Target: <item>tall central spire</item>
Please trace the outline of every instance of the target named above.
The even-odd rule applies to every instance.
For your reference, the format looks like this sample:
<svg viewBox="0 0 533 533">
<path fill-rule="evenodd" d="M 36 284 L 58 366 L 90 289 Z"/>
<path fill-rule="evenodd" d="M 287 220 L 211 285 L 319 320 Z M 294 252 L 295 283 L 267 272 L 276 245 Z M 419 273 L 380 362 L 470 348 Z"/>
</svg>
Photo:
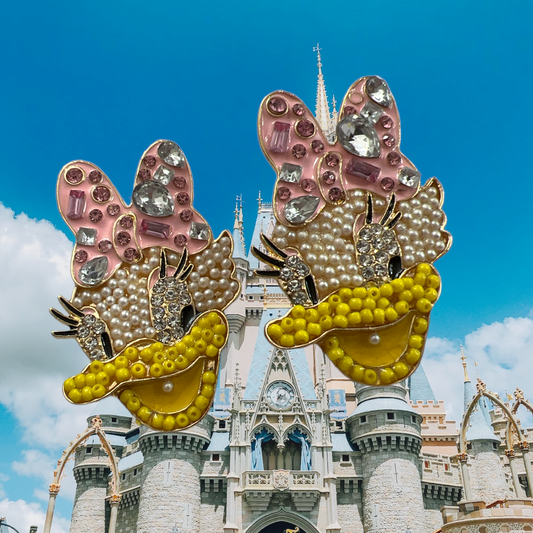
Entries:
<svg viewBox="0 0 533 533">
<path fill-rule="evenodd" d="M 318 79 L 317 88 L 316 105 L 315 116 L 323 132 L 326 134 L 328 141 L 332 142 L 335 136 L 336 116 L 333 118 L 330 111 L 322 70 L 321 55 L 320 53 L 321 49 L 317 43 L 317 46 L 312 49 L 317 53 Z"/>
</svg>

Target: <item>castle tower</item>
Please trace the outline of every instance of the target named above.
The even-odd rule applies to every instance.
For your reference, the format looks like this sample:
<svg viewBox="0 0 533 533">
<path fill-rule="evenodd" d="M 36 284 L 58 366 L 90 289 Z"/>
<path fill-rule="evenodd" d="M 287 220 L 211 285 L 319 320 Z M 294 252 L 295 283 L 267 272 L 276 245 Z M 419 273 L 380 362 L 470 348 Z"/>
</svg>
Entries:
<svg viewBox="0 0 533 533">
<path fill-rule="evenodd" d="M 419 455 L 422 444 L 420 424 L 423 418 L 406 402 L 406 389 L 402 383 L 386 387 L 373 387 L 358 385 L 356 393 L 357 407 L 346 423 L 348 436 L 355 448 L 362 452 L 363 500 L 363 523 L 365 532 L 395 533 L 409 529 L 414 533 L 427 533 L 422 493 Z"/>
<path fill-rule="evenodd" d="M 481 500 L 487 503 L 514 496 L 512 485 L 504 472 L 499 452 L 500 439 L 495 434 L 490 424 L 490 416 L 486 399 L 482 397 L 470 417 L 466 434 L 467 446 L 467 452 L 469 456 L 469 474 L 473 500 Z M 465 412 L 476 393 L 467 372 L 466 359 L 463 355 L 464 379 L 464 406 Z"/>
<path fill-rule="evenodd" d="M 97 436 L 92 436 L 86 441 L 85 445 L 78 448 L 75 453 L 74 477 L 77 484 L 70 529 L 70 533 L 106 533 L 109 516 L 109 505 L 106 500 L 110 472 L 108 456 L 102 447 Z M 102 426 L 116 454 L 120 458 L 126 446 L 125 434 L 131 429 L 131 415 L 119 401 L 113 398 L 107 398 L 97 403 L 95 408 L 87 420 L 89 427 L 93 418 L 98 415 L 102 421 Z"/>
<path fill-rule="evenodd" d="M 335 100 L 333 104 L 334 110 L 334 115 L 331 115 L 328 101 L 325 84 L 322 72 L 322 67 L 320 49 L 319 44 L 312 50 L 317 52 L 318 77 L 316 103 L 315 116 L 328 141 L 333 143 L 336 133 L 336 127 L 337 113 L 335 107 Z"/>
<path fill-rule="evenodd" d="M 169 533 L 174 526 L 182 533 L 200 533 L 201 482 L 200 477 L 202 464 L 201 451 L 208 446 L 212 431 L 213 419 L 207 415 L 201 422 L 186 431 L 156 432 L 142 425 L 139 446 L 144 458 L 142 474 L 136 533 Z"/>
</svg>

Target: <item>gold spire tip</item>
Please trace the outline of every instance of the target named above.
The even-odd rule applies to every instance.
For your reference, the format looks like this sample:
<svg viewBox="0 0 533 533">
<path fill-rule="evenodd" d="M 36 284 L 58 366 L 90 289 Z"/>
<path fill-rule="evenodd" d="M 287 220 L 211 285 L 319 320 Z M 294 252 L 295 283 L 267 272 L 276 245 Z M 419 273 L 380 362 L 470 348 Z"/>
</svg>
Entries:
<svg viewBox="0 0 533 533">
<path fill-rule="evenodd" d="M 463 347 L 462 343 L 460 346 L 461 352 L 461 360 L 463 361 L 462 364 L 464 371 L 464 382 L 470 382 L 470 380 L 468 376 L 467 369 L 466 357 L 464 354 Z"/>
</svg>

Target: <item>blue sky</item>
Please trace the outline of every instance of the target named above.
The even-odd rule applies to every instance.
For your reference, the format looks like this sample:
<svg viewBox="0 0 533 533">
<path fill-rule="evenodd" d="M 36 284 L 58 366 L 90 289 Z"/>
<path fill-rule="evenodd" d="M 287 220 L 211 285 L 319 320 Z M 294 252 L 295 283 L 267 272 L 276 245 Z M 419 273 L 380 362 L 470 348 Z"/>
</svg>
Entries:
<svg viewBox="0 0 533 533">
<path fill-rule="evenodd" d="M 533 258 L 530 233 L 531 194 L 529 156 L 533 139 L 529 106 L 532 83 L 530 26 L 532 3 L 512 1 L 357 2 L 169 2 L 114 1 L 115 2 L 5 2 L 0 11 L 0 55 L 2 59 L 0 151 L 0 202 L 16 213 L 47 220 L 70 237 L 55 204 L 55 183 L 60 168 L 71 159 L 86 159 L 100 166 L 128 200 L 140 154 L 157 138 L 174 139 L 187 154 L 195 181 L 195 206 L 217 232 L 232 225 L 236 194 L 243 194 L 246 235 L 249 244 L 260 189 L 265 200 L 270 197 L 275 175 L 260 151 L 256 130 L 257 111 L 263 96 L 279 88 L 295 93 L 314 110 L 317 68 L 313 47 L 319 41 L 328 96 L 341 100 L 350 84 L 362 75 L 377 74 L 388 80 L 402 117 L 402 150 L 422 173 L 423 181 L 437 175 L 447 192 L 444 207 L 454 242 L 451 252 L 437 263 L 445 286 L 432 318 L 431 335 L 459 342 L 485 324 L 529 317 L 533 299 L 533 285 L 528 277 Z M 8 468 L 4 489 L 9 498 L 38 502 L 27 488 L 43 487 L 42 481 L 15 476 L 10 466 L 26 446 L 40 447 L 30 438 L 10 398 L 1 409 L 0 472 Z M 43 331 L 54 326 L 44 314 L 53 301 L 42 301 Z M 68 502 L 60 500 L 59 511 L 68 516 Z M 52 456 L 60 446 L 47 447 Z"/>
</svg>

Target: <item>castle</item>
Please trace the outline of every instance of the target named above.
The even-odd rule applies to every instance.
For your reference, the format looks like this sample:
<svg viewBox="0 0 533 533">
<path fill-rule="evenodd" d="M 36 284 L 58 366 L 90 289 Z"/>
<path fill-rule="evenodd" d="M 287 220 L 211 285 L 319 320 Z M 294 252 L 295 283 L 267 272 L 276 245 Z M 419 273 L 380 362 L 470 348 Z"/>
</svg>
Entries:
<svg viewBox="0 0 533 533">
<path fill-rule="evenodd" d="M 519 457 L 512 472 L 505 450 L 506 423 L 498 409 L 490 411 L 483 397 L 469 419 L 467 456 L 470 498 L 465 502 L 464 471 L 458 457 L 458 430 L 455 422 L 447 420 L 443 401 L 437 401 L 422 366 L 408 380 L 388 387 L 353 386 L 317 347 L 287 350 L 275 349 L 263 335 L 265 323 L 281 314 L 291 305 L 275 281 L 255 277 L 253 271 L 261 265 L 246 249 L 243 234 L 242 204 L 235 211 L 233 254 L 243 293 L 226 311 L 230 327 L 230 338 L 223 353 L 214 407 L 200 423 L 184 431 L 158 432 L 138 424 L 116 398 L 109 398 L 97 403 L 92 416 L 99 415 L 108 438 L 119 458 L 120 494 L 117 533 L 268 533 L 289 530 L 305 533 L 428 533 L 441 529 L 445 532 L 531 531 L 533 516 L 525 462 Z M 70 533 L 106 533 L 109 520 L 108 488 L 109 476 L 108 457 L 94 436 L 76 451 L 74 473 L 77 484 Z M 333 131 L 337 112 L 330 113 L 319 57 L 319 74 L 316 114 L 324 132 Z M 271 204 L 260 201 L 251 244 L 261 248 L 260 233 L 271 234 L 274 220 Z M 476 394 L 465 368 L 465 409 Z"/>
</svg>

